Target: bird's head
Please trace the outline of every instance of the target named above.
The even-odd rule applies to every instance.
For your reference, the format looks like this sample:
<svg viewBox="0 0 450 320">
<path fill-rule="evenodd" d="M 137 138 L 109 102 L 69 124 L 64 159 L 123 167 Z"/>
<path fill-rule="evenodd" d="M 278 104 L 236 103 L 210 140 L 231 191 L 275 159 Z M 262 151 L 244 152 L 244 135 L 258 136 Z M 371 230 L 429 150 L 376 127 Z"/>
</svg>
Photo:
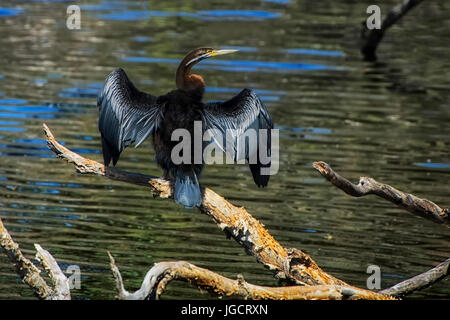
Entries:
<svg viewBox="0 0 450 320">
<path fill-rule="evenodd" d="M 238 51 L 233 49 L 223 49 L 203 48 L 199 48 L 194 50 L 187 54 L 180 64 L 177 71 L 176 80 L 177 87 L 187 91 L 200 89 L 204 90 L 204 83 L 203 78 L 199 75 L 194 74 L 190 74 L 191 69 L 194 65 L 203 60 L 208 58 L 231 53 Z"/>
</svg>

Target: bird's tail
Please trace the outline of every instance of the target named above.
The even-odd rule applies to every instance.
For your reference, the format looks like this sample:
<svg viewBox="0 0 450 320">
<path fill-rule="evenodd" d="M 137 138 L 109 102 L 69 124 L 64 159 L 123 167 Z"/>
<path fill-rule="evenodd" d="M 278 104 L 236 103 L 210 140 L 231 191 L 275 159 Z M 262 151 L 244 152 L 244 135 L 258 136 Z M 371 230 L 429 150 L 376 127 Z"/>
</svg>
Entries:
<svg viewBox="0 0 450 320">
<path fill-rule="evenodd" d="M 176 171 L 175 177 L 174 198 L 177 203 L 184 205 L 184 207 L 189 209 L 199 205 L 202 203 L 202 197 L 200 188 L 196 173 L 193 171 L 185 172 L 180 169 Z"/>
</svg>

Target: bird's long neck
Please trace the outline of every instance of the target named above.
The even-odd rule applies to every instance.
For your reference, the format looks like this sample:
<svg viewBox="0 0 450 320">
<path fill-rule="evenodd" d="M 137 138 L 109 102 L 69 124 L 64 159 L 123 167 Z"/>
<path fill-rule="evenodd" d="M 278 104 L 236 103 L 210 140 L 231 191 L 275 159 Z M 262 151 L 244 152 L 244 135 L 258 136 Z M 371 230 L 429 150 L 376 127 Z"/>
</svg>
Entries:
<svg viewBox="0 0 450 320">
<path fill-rule="evenodd" d="M 191 60 L 191 55 L 187 55 L 180 64 L 177 70 L 176 77 L 176 82 L 177 88 L 186 91 L 190 92 L 194 92 L 202 96 L 204 92 L 205 88 L 205 84 L 203 78 L 199 75 L 190 73 L 191 69 L 194 64 L 192 64 L 186 67 L 187 62 Z"/>
</svg>

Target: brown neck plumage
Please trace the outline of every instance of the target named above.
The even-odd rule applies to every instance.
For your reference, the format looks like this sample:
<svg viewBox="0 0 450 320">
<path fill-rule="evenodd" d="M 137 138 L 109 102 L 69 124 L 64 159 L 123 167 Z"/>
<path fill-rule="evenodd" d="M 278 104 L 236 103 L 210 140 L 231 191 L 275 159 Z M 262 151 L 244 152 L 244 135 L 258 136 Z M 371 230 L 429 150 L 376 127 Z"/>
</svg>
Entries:
<svg viewBox="0 0 450 320">
<path fill-rule="evenodd" d="M 188 54 L 182 61 L 179 66 L 177 70 L 176 77 L 176 82 L 177 88 L 186 91 L 199 91 L 204 92 L 205 84 L 203 79 L 200 75 L 194 74 L 190 74 L 191 68 L 196 64 L 193 63 L 186 67 L 186 65 L 189 61 L 193 59 L 199 54 L 199 50 L 195 50 Z"/>
</svg>

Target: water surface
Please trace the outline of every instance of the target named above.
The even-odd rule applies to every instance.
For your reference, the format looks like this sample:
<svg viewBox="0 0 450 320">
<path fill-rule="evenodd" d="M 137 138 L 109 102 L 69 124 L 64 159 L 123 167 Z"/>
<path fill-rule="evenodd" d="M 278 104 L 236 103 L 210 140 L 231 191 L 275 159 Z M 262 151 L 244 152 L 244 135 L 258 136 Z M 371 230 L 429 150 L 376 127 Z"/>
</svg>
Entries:
<svg viewBox="0 0 450 320">
<path fill-rule="evenodd" d="M 207 82 L 206 100 L 225 100 L 245 87 L 254 89 L 266 104 L 280 133 L 280 170 L 267 189 L 257 189 L 246 166 L 209 166 L 200 181 L 239 206 L 245 206 L 284 246 L 302 249 L 312 256 L 324 270 L 354 285 L 365 287 L 368 265 L 381 266 L 383 288 L 424 271 L 450 257 L 450 236 L 448 229 L 403 211 L 376 197 L 351 198 L 330 185 L 312 169 L 312 161 L 326 161 L 341 174 L 355 181 L 363 174 L 446 206 L 450 206 L 450 91 L 450 2 L 424 2 L 389 32 L 380 47 L 378 64 L 363 62 L 358 51 L 359 26 L 365 17 L 366 4 L 354 1 L 210 1 L 80 1 L 83 27 L 78 31 L 69 31 L 64 24 L 67 1 L 21 1 L 3 0 L 0 12 L 0 216 L 27 256 L 34 257 L 33 243 L 38 243 L 51 252 L 64 268 L 75 263 L 82 268 L 82 289 L 72 291 L 76 299 L 111 299 L 116 294 L 105 250 L 110 250 L 115 256 L 129 290 L 139 287 L 148 268 L 158 261 L 185 260 L 233 278 L 240 272 L 251 284 L 278 285 L 271 273 L 246 254 L 234 241 L 228 240 L 209 218 L 194 210 L 186 210 L 170 201 L 154 199 L 145 188 L 91 176 L 82 176 L 47 150 L 41 123 L 46 122 L 60 141 L 81 155 L 101 161 L 101 147 L 97 124 L 96 97 L 107 74 L 117 67 L 122 67 L 141 90 L 162 95 L 175 87 L 174 76 L 178 61 L 191 49 L 202 46 L 240 49 L 238 53 L 205 61 L 195 67 Z M 122 154 L 118 168 L 149 174 L 159 174 L 150 142 L 145 142 L 140 149 L 129 148 Z M 19 281 L 5 257 L 0 255 L 0 299 L 33 299 L 29 289 Z M 165 298 L 206 298 L 188 284 L 171 284 Z M 449 279 L 414 295 L 410 298 L 450 298 Z M 386 10 L 399 1 L 383 1 L 382 10 Z"/>
</svg>

